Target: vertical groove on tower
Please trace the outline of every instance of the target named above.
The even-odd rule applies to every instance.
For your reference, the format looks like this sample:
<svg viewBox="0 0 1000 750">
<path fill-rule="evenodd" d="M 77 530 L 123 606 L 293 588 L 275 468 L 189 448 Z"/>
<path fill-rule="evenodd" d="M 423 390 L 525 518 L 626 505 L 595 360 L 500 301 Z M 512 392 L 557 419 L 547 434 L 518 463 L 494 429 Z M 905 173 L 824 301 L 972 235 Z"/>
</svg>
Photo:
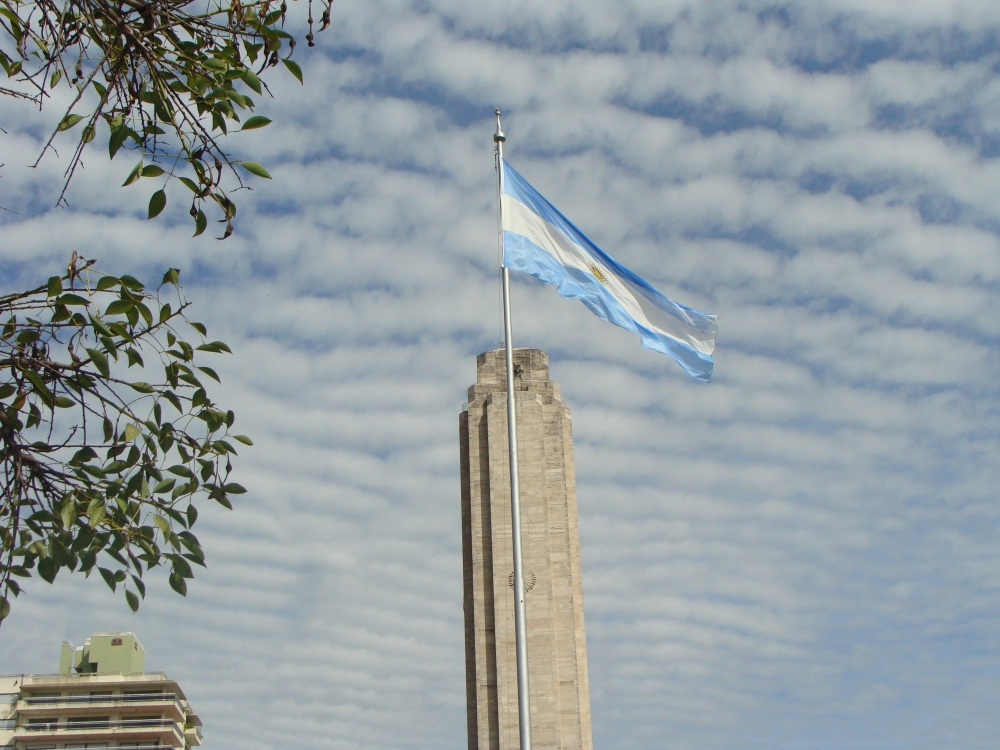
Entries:
<svg viewBox="0 0 1000 750">
<path fill-rule="evenodd" d="M 525 577 L 533 743 L 535 750 L 592 750 L 591 727 L 570 411 L 561 400 L 558 384 L 548 379 L 547 355 L 537 349 L 514 350 Z M 460 417 L 464 590 L 468 732 L 470 750 L 514 750 L 518 747 L 516 667 L 514 647 L 511 528 L 506 423 L 506 376 L 503 350 L 483 352 L 477 359 L 477 382 L 469 389 L 468 408 Z"/>
</svg>

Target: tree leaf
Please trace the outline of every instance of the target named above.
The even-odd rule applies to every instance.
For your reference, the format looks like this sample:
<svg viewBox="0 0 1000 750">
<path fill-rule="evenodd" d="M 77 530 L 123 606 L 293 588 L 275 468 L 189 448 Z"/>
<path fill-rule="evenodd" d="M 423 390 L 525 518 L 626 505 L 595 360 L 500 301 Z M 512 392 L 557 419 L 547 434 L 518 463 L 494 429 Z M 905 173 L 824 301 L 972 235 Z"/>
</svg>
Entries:
<svg viewBox="0 0 1000 750">
<path fill-rule="evenodd" d="M 141 177 L 156 177 L 165 174 L 165 170 L 157 165 L 150 165 L 143 168 L 141 172 Z"/>
<path fill-rule="evenodd" d="M 238 163 L 251 173 L 257 176 L 267 179 L 271 179 L 271 175 L 269 173 L 263 166 L 258 163 L 250 161 L 243 161 Z"/>
<path fill-rule="evenodd" d="M 68 114 L 60 123 L 58 127 L 58 131 L 65 131 L 70 129 L 84 119 L 83 116 L 76 114 Z"/>
<path fill-rule="evenodd" d="M 292 73 L 301 84 L 303 83 L 303 76 L 302 71 L 298 63 L 290 59 L 281 59 L 287 69 Z"/>
<path fill-rule="evenodd" d="M 244 124 L 240 131 L 244 131 L 262 128 L 270 124 L 272 120 L 264 116 L 257 115 L 249 118 Z"/>
<path fill-rule="evenodd" d="M 134 424 L 130 423 L 125 426 L 124 432 L 124 436 L 125 442 L 130 442 L 134 440 L 141 432 L 140 428 Z"/>
<path fill-rule="evenodd" d="M 223 486 L 223 491 L 228 494 L 242 494 L 246 493 L 246 489 L 242 485 L 235 483 L 230 483 Z"/>
<path fill-rule="evenodd" d="M 33 389 L 47 405 L 52 404 L 54 397 L 52 393 L 39 375 L 31 371 L 23 371 L 26 378 L 31 382 Z"/>
<path fill-rule="evenodd" d="M 262 89 L 260 80 L 254 71 L 249 68 L 245 68 L 243 71 L 243 79 L 246 83 L 255 93 L 260 94 L 262 93 Z"/>
<path fill-rule="evenodd" d="M 182 577 L 190 579 L 194 577 L 193 572 L 188 562 L 182 557 L 179 556 L 171 558 L 172 562 L 173 572 Z"/>
<path fill-rule="evenodd" d="M 47 297 L 58 297 L 62 291 L 62 282 L 61 278 L 57 276 L 53 276 L 48 280 L 47 287 Z"/>
<path fill-rule="evenodd" d="M 0 621 L 4 620 L 9 614 L 10 610 L 10 605 L 8 601 L 5 597 L 0 597 Z"/>
<path fill-rule="evenodd" d="M 158 494 L 170 492 L 174 487 L 177 481 L 173 479 L 168 479 L 158 483 L 153 491 L 154 494 Z"/>
<path fill-rule="evenodd" d="M 70 293 L 66 293 L 59 296 L 56 301 L 59 304 L 70 306 L 88 306 L 91 302 L 82 296 Z"/>
<path fill-rule="evenodd" d="M 217 373 L 212 368 L 208 367 L 198 367 L 199 370 L 207 374 L 221 384 L 221 381 Z"/>
<path fill-rule="evenodd" d="M 181 576 L 173 572 L 169 576 L 169 584 L 175 591 L 183 596 L 187 596 L 187 586 L 185 580 Z"/>
<path fill-rule="evenodd" d="M 148 326 L 153 326 L 153 319 L 152 314 L 148 307 L 141 302 L 136 302 L 135 308 L 141 315 Z"/>
<path fill-rule="evenodd" d="M 249 446 L 252 446 L 253 444 L 252 440 L 246 435 L 235 435 L 232 437 L 236 440 Z"/>
<path fill-rule="evenodd" d="M 140 178 L 143 165 L 142 159 L 134 168 L 125 181 L 122 186 L 127 186 L 132 184 Z"/>
<path fill-rule="evenodd" d="M 160 214 L 166 206 L 167 200 L 164 189 L 161 189 L 153 193 L 149 202 L 148 213 L 148 219 L 154 218 Z"/>
<path fill-rule="evenodd" d="M 59 567 L 54 558 L 50 556 L 39 559 L 38 568 L 39 575 L 48 583 L 53 583 L 58 573 Z"/>
<path fill-rule="evenodd" d="M 113 159 L 124 143 L 125 139 L 127 138 L 129 129 L 123 124 L 112 130 L 109 140 L 109 154 L 111 159 Z"/>
<path fill-rule="evenodd" d="M 105 315 L 115 315 L 125 313 L 132 309 L 134 305 L 130 300 L 116 299 L 110 303 L 105 312 Z"/>
<path fill-rule="evenodd" d="M 109 363 L 106 355 L 99 350 L 87 348 L 86 351 L 91 358 L 97 370 L 106 378 L 110 377 L 110 372 Z"/>
<path fill-rule="evenodd" d="M 104 500 L 100 495 L 91 500 L 86 513 L 89 517 L 89 526 L 92 528 L 99 526 L 106 516 L 106 508 Z"/>
<path fill-rule="evenodd" d="M 171 531 L 171 526 L 168 520 L 162 516 L 158 515 L 154 515 L 153 520 L 154 524 L 159 528 L 164 535 L 169 535 Z"/>
<path fill-rule="evenodd" d="M 207 227 L 207 218 L 203 211 L 200 208 L 197 212 L 196 221 L 196 233 L 192 236 L 196 237 L 203 233 Z"/>
<path fill-rule="evenodd" d="M 103 568 L 98 568 L 99 572 L 106 583 L 112 591 L 116 590 L 117 583 L 115 575 L 109 569 Z"/>
<path fill-rule="evenodd" d="M 137 595 L 131 591 L 126 588 L 125 593 L 126 598 L 128 605 L 133 613 L 136 613 L 139 607 L 139 599 Z"/>
<path fill-rule="evenodd" d="M 65 529 L 70 529 L 75 523 L 77 516 L 77 510 L 75 501 L 70 494 L 64 501 L 60 510 L 60 518 Z"/>
</svg>

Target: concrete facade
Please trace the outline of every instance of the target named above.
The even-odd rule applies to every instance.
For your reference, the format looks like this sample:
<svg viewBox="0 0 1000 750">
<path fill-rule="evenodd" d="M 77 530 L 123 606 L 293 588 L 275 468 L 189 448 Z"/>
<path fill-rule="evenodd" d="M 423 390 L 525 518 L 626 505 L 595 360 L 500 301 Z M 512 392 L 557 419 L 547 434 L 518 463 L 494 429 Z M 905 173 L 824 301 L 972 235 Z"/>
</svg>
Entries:
<svg viewBox="0 0 1000 750">
<path fill-rule="evenodd" d="M 570 412 L 561 398 L 558 384 L 549 379 L 547 354 L 536 349 L 514 349 L 514 364 L 527 621 L 532 740 L 535 750 L 593 750 Z M 468 403 L 459 420 L 460 438 L 468 740 L 469 750 L 515 750 L 519 747 L 507 420 L 505 356 L 503 349 L 485 352 L 477 357 L 477 381 L 468 392 Z"/>
</svg>

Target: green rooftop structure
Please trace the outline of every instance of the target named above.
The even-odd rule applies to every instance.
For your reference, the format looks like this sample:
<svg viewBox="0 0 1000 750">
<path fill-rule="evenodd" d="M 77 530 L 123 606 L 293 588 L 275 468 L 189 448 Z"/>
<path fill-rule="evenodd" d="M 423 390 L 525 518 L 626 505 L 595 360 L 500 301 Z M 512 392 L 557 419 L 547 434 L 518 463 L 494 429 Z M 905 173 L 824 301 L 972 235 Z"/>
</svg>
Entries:
<svg viewBox="0 0 1000 750">
<path fill-rule="evenodd" d="M 145 661 L 145 652 L 135 635 L 129 632 L 123 633 L 97 633 L 88 638 L 83 646 L 74 649 L 73 644 L 68 641 L 63 641 L 60 663 L 60 674 L 71 674 L 71 669 L 79 674 L 106 673 L 143 673 Z"/>
</svg>

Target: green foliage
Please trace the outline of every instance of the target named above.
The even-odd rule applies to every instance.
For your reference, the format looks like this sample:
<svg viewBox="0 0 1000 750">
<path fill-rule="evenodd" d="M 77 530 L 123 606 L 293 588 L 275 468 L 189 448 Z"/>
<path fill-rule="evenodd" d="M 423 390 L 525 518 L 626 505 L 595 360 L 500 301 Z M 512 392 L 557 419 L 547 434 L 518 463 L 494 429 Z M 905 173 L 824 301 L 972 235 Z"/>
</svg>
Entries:
<svg viewBox="0 0 1000 750">
<path fill-rule="evenodd" d="M 94 271 L 90 261 L 79 267 L 75 253 L 67 274 L 29 291 L 0 297 L 0 559 L 0 621 L 9 614 L 11 599 L 35 573 L 50 584 L 63 569 L 88 576 L 96 570 L 112 591 L 122 587 L 128 605 L 134 612 L 145 595 L 144 573 L 158 566 L 169 567 L 169 585 L 184 596 L 195 565 L 205 566 L 204 552 L 192 530 L 198 516 L 196 502 L 208 499 L 232 509 L 231 497 L 246 491 L 230 479 L 235 442 L 252 444 L 249 438 L 231 433 L 235 416 L 212 402 L 202 378 L 219 378 L 203 359 L 231 351 L 224 342 L 207 340 L 205 326 L 186 317 L 189 305 L 180 293 L 178 271 L 170 268 L 154 291 L 131 276 L 112 277 Z"/>
<path fill-rule="evenodd" d="M 39 162 L 59 134 L 83 123 L 58 202 L 62 202 L 86 145 L 94 140 L 103 121 L 112 160 L 123 147 L 144 156 L 125 182 L 125 187 L 147 177 L 158 180 L 148 215 L 155 217 L 166 205 L 165 188 L 174 178 L 193 192 L 190 212 L 199 235 L 206 229 L 205 203 L 214 204 L 227 227 L 221 240 L 231 235 L 235 209 L 228 185 L 242 189 L 244 177 L 220 142 L 232 129 L 253 130 L 270 125 L 269 118 L 253 114 L 255 97 L 271 91 L 264 79 L 279 64 L 301 84 L 302 68 L 291 58 L 297 41 L 285 28 L 287 4 L 282 0 L 208 0 L 204 3 L 191 0 L 0 0 L 0 64 L 14 88 L 0 86 L 0 94 L 30 100 L 41 108 L 57 86 L 69 87 L 72 100 L 39 157 Z M 252 175 L 270 178 L 265 168 L 252 161 L 242 163 Z M 320 32 L 330 25 L 330 0 L 323 1 Z M 307 43 L 314 47 L 312 0 L 307 0 L 309 6 Z M 143 159 L 161 163 L 143 167 Z"/>
</svg>

